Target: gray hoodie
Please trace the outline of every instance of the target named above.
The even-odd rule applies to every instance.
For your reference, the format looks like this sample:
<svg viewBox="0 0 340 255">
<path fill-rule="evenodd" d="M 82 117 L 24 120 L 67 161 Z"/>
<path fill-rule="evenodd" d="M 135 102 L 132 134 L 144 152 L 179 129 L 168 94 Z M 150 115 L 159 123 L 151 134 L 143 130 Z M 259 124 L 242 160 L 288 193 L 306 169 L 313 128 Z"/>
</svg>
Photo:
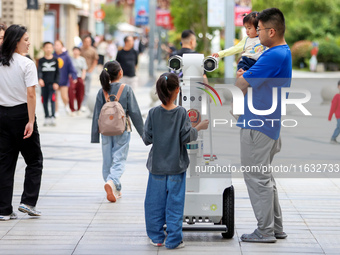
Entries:
<svg viewBox="0 0 340 255">
<path fill-rule="evenodd" d="M 197 139 L 198 133 L 195 127 L 194 129 L 185 108 L 178 106 L 171 110 L 167 110 L 160 106 L 150 109 L 146 122 L 143 137 L 144 145 L 152 145 L 147 162 L 147 168 L 151 174 L 160 175 L 170 174 L 168 175 L 179 174 L 185 172 L 189 164 L 189 159 L 187 151 L 186 144 Z"/>
</svg>

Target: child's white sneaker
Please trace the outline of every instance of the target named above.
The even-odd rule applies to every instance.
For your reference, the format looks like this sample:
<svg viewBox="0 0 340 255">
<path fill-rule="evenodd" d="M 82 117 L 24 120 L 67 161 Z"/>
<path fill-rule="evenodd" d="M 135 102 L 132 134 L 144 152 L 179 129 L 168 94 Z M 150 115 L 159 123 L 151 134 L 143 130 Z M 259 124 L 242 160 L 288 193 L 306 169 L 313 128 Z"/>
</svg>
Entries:
<svg viewBox="0 0 340 255">
<path fill-rule="evenodd" d="M 47 126 L 50 125 L 50 118 L 46 117 L 48 118 L 45 118 L 43 125 L 43 126 Z"/>
<path fill-rule="evenodd" d="M 164 246 L 164 243 L 154 243 L 150 238 L 150 244 L 156 247 L 160 247 Z"/>
<path fill-rule="evenodd" d="M 52 117 L 51 120 L 50 125 L 52 126 L 56 126 L 56 121 L 55 117 Z"/>
<path fill-rule="evenodd" d="M 110 180 L 105 183 L 104 188 L 107 194 L 107 200 L 111 202 L 116 202 L 117 199 L 121 197 L 121 192 L 117 191 L 116 187 L 112 180 Z"/>
</svg>

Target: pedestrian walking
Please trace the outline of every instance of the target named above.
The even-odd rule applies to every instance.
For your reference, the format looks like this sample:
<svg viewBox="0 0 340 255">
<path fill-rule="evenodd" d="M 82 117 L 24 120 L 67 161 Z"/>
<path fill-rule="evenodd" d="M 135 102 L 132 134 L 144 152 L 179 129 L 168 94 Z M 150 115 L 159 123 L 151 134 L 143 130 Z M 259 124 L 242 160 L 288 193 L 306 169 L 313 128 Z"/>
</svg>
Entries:
<svg viewBox="0 0 340 255">
<path fill-rule="evenodd" d="M 99 67 L 101 71 L 105 62 L 105 57 L 107 50 L 108 44 L 103 35 L 101 37 L 100 35 L 100 40 L 97 46 L 97 51 L 99 59 L 98 60 L 98 69 Z"/>
<path fill-rule="evenodd" d="M 108 35 L 107 38 L 108 45 L 107 49 L 106 56 L 107 61 L 115 60 L 117 55 L 118 51 L 117 47 L 111 35 Z"/>
<path fill-rule="evenodd" d="M 3 41 L 4 34 L 7 27 L 3 24 L 0 24 L 0 47 Z"/>
<path fill-rule="evenodd" d="M 38 73 L 34 62 L 22 55 L 27 53 L 30 45 L 29 36 L 25 27 L 17 25 L 11 25 L 5 32 L 2 46 L 0 48 L 0 123 L 0 220 L 5 220 L 16 219 L 17 215 L 13 210 L 12 202 L 15 170 L 18 157 L 20 152 L 24 159 L 26 164 L 24 186 L 20 204 L 18 210 L 32 216 L 40 216 L 42 213 L 36 210 L 36 204 L 38 200 L 41 182 L 41 178 L 43 165 L 43 158 L 41 150 L 39 134 L 35 115 L 36 101 L 36 93 L 35 88 L 38 84 Z"/>
<path fill-rule="evenodd" d="M 127 117 L 131 119 L 140 136 L 142 136 L 144 126 L 143 121 L 139 107 L 133 91 L 129 85 L 125 84 L 124 87 L 120 81 L 123 75 L 122 69 L 119 63 L 114 60 L 106 63 L 100 75 L 100 80 L 102 87 L 98 92 L 94 109 L 92 122 L 91 143 L 99 143 L 99 134 L 98 121 L 101 110 L 103 106 L 109 97 L 113 100 L 116 97 L 108 95 L 117 95 L 118 91 L 123 88 L 120 95 L 119 102 L 122 106 Z M 107 196 L 108 201 L 114 202 L 121 197 L 121 191 L 122 187 L 120 179 L 125 169 L 125 165 L 128 153 L 129 147 L 131 127 L 128 120 L 126 129 L 122 135 L 110 136 L 101 135 L 102 143 L 102 149 L 103 161 L 102 172 L 104 181 L 106 182 L 104 186 Z"/>
<path fill-rule="evenodd" d="M 84 96 L 84 88 L 85 90 L 84 81 L 86 76 L 87 64 L 85 59 L 81 55 L 81 49 L 78 47 L 74 47 L 73 50 L 73 57 L 71 57 L 72 63 L 77 72 L 77 82 L 74 82 L 72 78 L 70 78 L 69 97 L 69 103 L 71 112 L 71 116 L 73 116 L 73 114 L 76 110 L 75 111 L 74 102 L 76 98 L 77 104 L 77 111 L 79 114 Z"/>
<path fill-rule="evenodd" d="M 122 67 L 124 76 L 123 77 L 121 81 L 123 83 L 129 84 L 132 88 L 132 89 L 136 89 L 138 85 L 138 79 L 136 75 L 136 69 L 138 62 L 138 55 L 137 51 L 134 50 L 134 41 L 132 36 L 126 36 L 124 39 L 124 48 L 119 51 L 118 51 L 116 59 L 120 64 Z"/>
<path fill-rule="evenodd" d="M 59 71 L 60 75 L 59 82 L 59 89 L 63 103 L 64 103 L 66 114 L 70 114 L 71 111 L 69 106 L 69 102 L 68 89 L 70 84 L 69 83 L 69 76 L 72 76 L 72 78 L 76 83 L 77 81 L 77 73 L 73 65 L 70 57 L 68 54 L 67 50 L 64 50 L 64 46 L 61 40 L 56 40 L 54 46 L 55 51 L 53 55 L 54 55 L 54 57 L 58 59 Z M 56 96 L 56 111 L 58 111 L 58 101 Z"/>
<path fill-rule="evenodd" d="M 240 239 L 245 242 L 255 242 L 272 243 L 280 239 L 286 238 L 287 234 L 283 230 L 283 225 L 282 214 L 275 180 L 269 167 L 275 154 L 280 151 L 281 147 L 280 131 L 281 129 L 281 107 L 277 107 L 275 111 L 268 115 L 260 115 L 251 111 L 248 105 L 248 88 L 252 88 L 253 100 L 253 108 L 258 109 L 270 109 L 272 105 L 272 99 L 273 87 L 279 91 L 277 101 L 277 105 L 281 105 L 281 88 L 290 87 L 292 74 L 292 62 L 290 50 L 284 39 L 285 27 L 285 21 L 283 13 L 278 8 L 271 8 L 262 11 L 257 15 L 258 23 L 257 31 L 261 44 L 269 48 L 259 58 L 256 62 L 249 70 L 245 71 L 240 68 L 237 72 L 237 77 L 236 86 L 242 90 L 245 95 L 244 104 L 244 114 L 239 117 L 237 126 L 241 127 L 240 135 L 241 151 L 241 164 L 244 168 L 257 166 L 259 171 L 246 171 L 243 173 L 249 196 L 255 216 L 257 220 L 257 228 L 252 234 L 243 234 Z M 276 120 L 275 123 L 267 122 L 268 119 Z"/>
<path fill-rule="evenodd" d="M 208 128 L 209 120 L 203 120 L 194 128 L 193 128 L 186 109 L 180 106 L 174 104 L 180 89 L 178 76 L 173 73 L 166 73 L 160 76 L 156 84 L 156 88 L 157 94 L 162 103 L 161 105 L 151 109 L 148 114 L 143 135 L 143 140 L 146 145 L 152 145 L 146 165 L 149 171 L 149 176 L 145 200 L 145 219 L 147 235 L 150 239 L 150 243 L 154 246 L 159 247 L 164 245 L 165 235 L 163 228 L 164 224 L 166 224 L 167 237 L 165 243 L 166 248 L 172 249 L 184 247 L 182 231 L 182 227 L 185 195 L 186 171 L 189 164 L 189 159 L 186 147 L 186 144 L 197 139 L 199 131 Z"/>
<path fill-rule="evenodd" d="M 330 122 L 334 113 L 337 121 L 336 129 L 334 131 L 330 142 L 333 144 L 340 144 L 336 139 L 339 136 L 340 132 L 340 81 L 339 79 L 338 84 L 339 93 L 338 93 L 333 97 L 328 119 Z"/>
<path fill-rule="evenodd" d="M 45 116 L 44 126 L 50 125 L 55 126 L 56 125 L 55 118 L 55 104 L 56 96 L 55 92 L 59 87 L 59 70 L 58 61 L 53 55 L 53 44 L 50 42 L 45 42 L 43 45 L 44 57 L 40 58 L 38 64 L 38 72 L 39 84 L 41 88 L 41 94 L 42 100 Z M 50 103 L 51 107 L 51 112 L 50 114 L 49 107 L 48 107 Z"/>
<path fill-rule="evenodd" d="M 96 67 L 97 66 L 99 57 L 96 50 L 92 45 L 91 47 L 92 40 L 90 35 L 84 37 L 83 41 L 83 45 L 81 49 L 81 56 L 85 58 L 87 65 L 88 69 L 87 70 L 85 80 L 85 92 L 83 101 L 82 105 L 83 105 L 82 111 L 85 111 L 87 105 L 87 101 L 89 96 L 91 84 L 92 76 L 92 74 Z"/>
</svg>

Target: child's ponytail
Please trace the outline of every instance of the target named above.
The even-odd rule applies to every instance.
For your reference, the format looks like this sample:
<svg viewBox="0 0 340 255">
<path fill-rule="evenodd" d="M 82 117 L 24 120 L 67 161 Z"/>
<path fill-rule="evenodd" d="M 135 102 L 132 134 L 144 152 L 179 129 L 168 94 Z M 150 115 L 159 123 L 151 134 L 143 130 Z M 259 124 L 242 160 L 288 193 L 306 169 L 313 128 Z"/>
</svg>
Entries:
<svg viewBox="0 0 340 255">
<path fill-rule="evenodd" d="M 100 80 L 103 90 L 109 93 L 110 91 L 110 82 L 115 81 L 119 78 L 119 71 L 121 70 L 121 66 L 120 65 L 117 61 L 113 60 L 106 63 L 105 64 L 103 69 L 100 75 Z"/>
<path fill-rule="evenodd" d="M 243 21 L 243 25 L 248 24 L 250 24 L 254 26 L 256 30 L 257 27 L 258 25 L 257 15 L 258 17 L 259 12 L 255 11 L 252 12 L 244 16 Z"/>
<path fill-rule="evenodd" d="M 109 93 L 110 89 L 110 76 L 107 70 L 107 68 L 104 68 L 101 73 L 100 76 L 100 80 L 102 87 L 103 90 Z"/>
<path fill-rule="evenodd" d="M 161 75 L 157 81 L 156 86 L 156 91 L 159 98 L 164 105 L 168 104 L 171 98 L 173 93 L 179 86 L 179 80 L 177 75 L 172 73 L 165 73 Z"/>
</svg>

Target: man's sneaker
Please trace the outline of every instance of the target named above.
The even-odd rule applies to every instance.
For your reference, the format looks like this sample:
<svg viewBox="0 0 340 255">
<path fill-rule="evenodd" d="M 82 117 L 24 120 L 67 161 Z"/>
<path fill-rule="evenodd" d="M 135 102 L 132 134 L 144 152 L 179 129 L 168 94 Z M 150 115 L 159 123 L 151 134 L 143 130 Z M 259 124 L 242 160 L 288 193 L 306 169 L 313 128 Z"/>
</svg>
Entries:
<svg viewBox="0 0 340 255">
<path fill-rule="evenodd" d="M 288 235 L 284 232 L 278 232 L 280 233 L 275 233 L 274 235 L 276 239 L 283 239 L 287 238 Z"/>
<path fill-rule="evenodd" d="M 9 215 L 4 215 L 6 216 L 0 215 L 0 221 L 7 221 L 11 219 L 17 219 L 18 217 L 16 213 L 14 212 L 13 212 Z"/>
<path fill-rule="evenodd" d="M 116 187 L 113 182 L 114 181 L 110 180 L 109 181 L 108 180 L 104 186 L 104 188 L 107 194 L 107 200 L 111 202 L 116 202 L 117 199 L 121 197 L 121 193 L 118 191 L 117 191 Z"/>
<path fill-rule="evenodd" d="M 274 237 L 276 236 L 267 235 L 263 235 L 256 229 L 253 233 L 249 234 L 243 234 L 240 239 L 244 242 L 248 242 L 265 243 L 273 243 L 277 241 L 278 240 Z"/>
<path fill-rule="evenodd" d="M 56 126 L 56 121 L 55 117 L 52 117 L 51 120 L 50 125 L 52 126 Z"/>
<path fill-rule="evenodd" d="M 18 210 L 21 212 L 26 213 L 30 216 L 41 216 L 41 212 L 36 210 L 37 209 L 33 206 L 28 205 L 21 203 L 19 206 Z"/>
<path fill-rule="evenodd" d="M 160 247 L 164 246 L 164 243 L 154 243 L 150 238 L 150 244 L 156 247 Z"/>
</svg>

